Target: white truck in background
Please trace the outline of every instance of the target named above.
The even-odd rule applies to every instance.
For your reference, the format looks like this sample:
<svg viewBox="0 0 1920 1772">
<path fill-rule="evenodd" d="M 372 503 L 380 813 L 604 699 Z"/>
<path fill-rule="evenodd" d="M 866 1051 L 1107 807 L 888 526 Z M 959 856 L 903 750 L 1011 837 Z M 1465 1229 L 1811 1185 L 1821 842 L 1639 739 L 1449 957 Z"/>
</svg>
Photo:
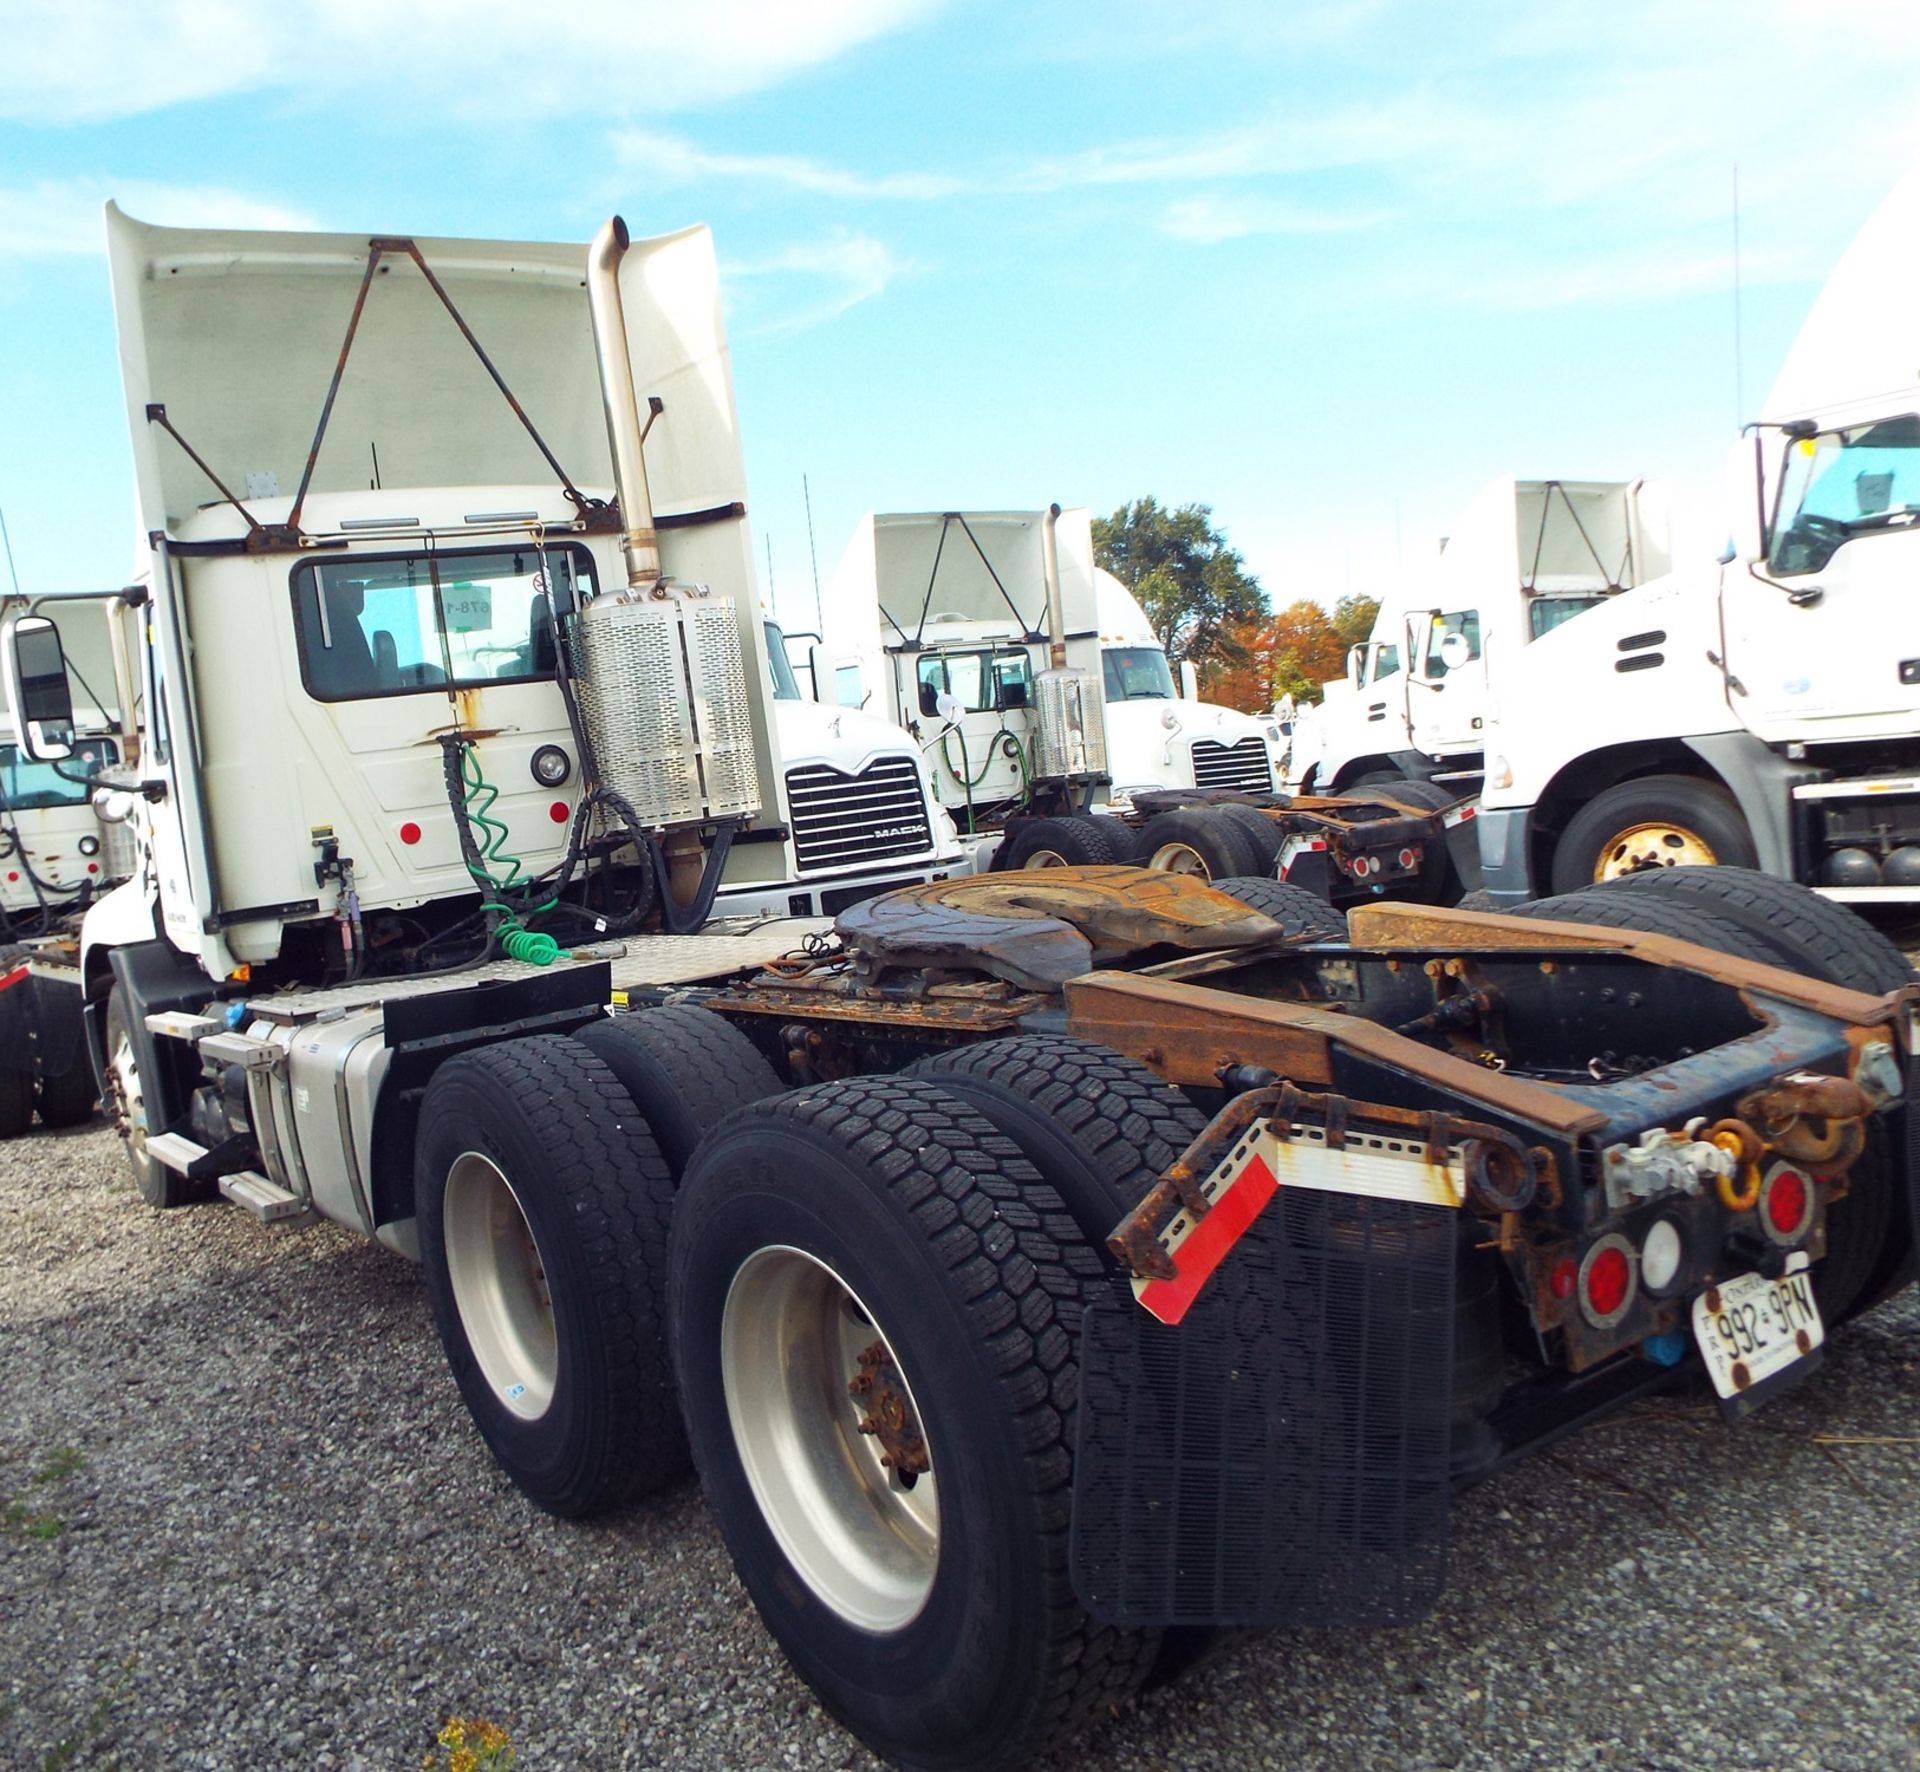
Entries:
<svg viewBox="0 0 1920 1772">
<path fill-rule="evenodd" d="M 1630 590 L 1515 653 L 1495 652 L 1480 833 L 1485 884 L 1497 902 L 1513 902 L 1647 867 L 1716 862 L 1754 866 L 1852 902 L 1920 903 L 1920 611 L 1912 592 L 1920 560 L 1920 330 L 1911 295 L 1920 281 L 1920 173 L 1886 198 L 1842 257 L 1814 304 L 1762 410 L 1732 454 L 1731 543 L 1718 566 L 1704 561 Z"/>
<path fill-rule="evenodd" d="M 1529 647 L 1579 613 L 1670 570 L 1668 493 L 1664 483 L 1501 479 L 1490 482 L 1464 509 L 1426 567 L 1383 599 L 1369 639 L 1350 650 L 1346 682 L 1296 719 L 1287 780 L 1297 791 L 1331 793 L 1402 779 L 1434 781 L 1463 798 L 1481 785 L 1490 682 L 1535 669 Z"/>
<path fill-rule="evenodd" d="M 186 1045 L 161 1060 L 146 1019 L 241 980 L 256 988 L 348 985 L 656 926 L 690 932 L 715 914 L 810 915 L 963 865 L 950 822 L 932 805 L 915 750 L 881 720 L 834 719 L 775 695 L 745 537 L 744 491 L 710 241 L 701 229 L 653 243 L 628 268 L 661 286 L 633 304 L 634 354 L 655 372 L 650 420 L 609 437 L 579 247 L 156 229 L 109 209 L 108 234 L 140 505 L 150 551 L 149 604 L 131 624 L 130 690 L 147 737 L 104 776 L 141 856 L 137 878 L 93 901 L 62 983 L 85 1012 L 145 1184 L 162 1196 L 185 1184 L 144 1140 L 185 1125 L 146 1122 L 141 1081 L 194 1074 Z M 39 612 L 7 624 L 8 684 L 26 758 L 37 767 L 72 767 L 71 683 L 59 624 Z M 623 535 L 609 471 L 615 456 L 644 497 L 643 424 L 660 504 L 656 544 Z M 644 599 L 611 596 L 634 558 L 655 562 Z"/>
<path fill-rule="evenodd" d="M 924 748 L 940 799 L 986 855 L 1010 817 L 1131 812 L 1135 796 L 1155 790 L 1229 789 L 1265 795 L 1276 786 L 1285 743 L 1276 722 L 1197 701 L 1189 668 L 1178 691 L 1164 651 L 1140 607 L 1117 579 L 1095 565 L 1088 510 L 881 512 L 865 517 L 839 559 L 828 595 L 829 644 L 814 669 L 820 692 L 850 705 L 880 706 Z M 1092 689 L 1089 766 L 1080 774 L 1060 770 L 1043 688 L 1056 655 Z M 1080 861 L 1116 860 L 1131 851 L 1116 823 L 1105 831 L 1055 828 L 1051 835 L 1087 838 Z"/>
<path fill-rule="evenodd" d="M 124 795 L 99 800 L 99 776 L 139 761 L 138 701 L 129 663 L 146 590 L 138 585 L 121 592 L 10 599 L 0 611 L 0 633 L 12 638 L 19 619 L 58 610 L 74 645 L 72 654 L 36 652 L 31 629 L 14 671 L 23 683 L 23 704 L 8 711 L 0 742 L 0 1138 L 27 1132 L 35 1116 L 49 1129 L 75 1125 L 90 1115 L 99 1096 L 83 1039 L 77 965 L 83 913 L 96 898 L 133 873 L 136 847 L 124 819 Z M 49 741 L 66 753 L 59 761 L 32 752 Z"/>
</svg>

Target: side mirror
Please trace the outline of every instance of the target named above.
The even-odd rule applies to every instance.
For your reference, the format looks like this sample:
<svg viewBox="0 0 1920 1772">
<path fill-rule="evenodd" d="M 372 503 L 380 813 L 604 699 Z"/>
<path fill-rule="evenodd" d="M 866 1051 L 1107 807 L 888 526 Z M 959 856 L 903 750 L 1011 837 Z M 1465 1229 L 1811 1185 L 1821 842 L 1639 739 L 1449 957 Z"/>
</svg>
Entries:
<svg viewBox="0 0 1920 1772">
<path fill-rule="evenodd" d="M 807 666 L 812 700 L 819 702 L 827 699 L 823 692 L 824 685 L 835 681 L 834 668 L 822 644 L 814 641 L 807 646 Z"/>
<path fill-rule="evenodd" d="M 1358 644 L 1349 648 L 1346 659 L 1346 674 L 1349 684 L 1357 690 L 1361 687 L 1364 665 L 1364 648 Z"/>
<path fill-rule="evenodd" d="M 1736 441 L 1729 453 L 1726 484 L 1730 558 L 1722 563 L 1758 563 L 1764 555 L 1763 510 L 1766 498 L 1765 432 L 1757 431 Z"/>
<path fill-rule="evenodd" d="M 8 703 L 23 750 L 33 760 L 58 761 L 72 756 L 73 698 L 57 624 L 45 617 L 21 617 L 0 629 L 0 668 L 4 673 Z"/>
<path fill-rule="evenodd" d="M 1465 635 L 1455 629 L 1444 634 L 1439 643 L 1438 650 L 1439 659 L 1449 671 L 1457 670 L 1472 660 L 1473 653 L 1472 648 Z"/>
<path fill-rule="evenodd" d="M 957 725 L 962 722 L 966 710 L 957 696 L 949 692 L 937 694 L 935 711 L 939 717 L 950 725 Z"/>
<path fill-rule="evenodd" d="M 923 717 L 932 718 L 940 716 L 939 693 L 932 682 L 922 680 L 919 685 L 918 694 L 919 711 Z"/>
<path fill-rule="evenodd" d="M 1197 669 L 1191 660 L 1181 660 L 1179 667 L 1180 696 L 1182 700 L 1194 702 L 1199 700 Z"/>
<path fill-rule="evenodd" d="M 1022 679 L 1003 680 L 999 686 L 999 711 L 1025 710 L 1028 706 L 1028 685 Z"/>
</svg>

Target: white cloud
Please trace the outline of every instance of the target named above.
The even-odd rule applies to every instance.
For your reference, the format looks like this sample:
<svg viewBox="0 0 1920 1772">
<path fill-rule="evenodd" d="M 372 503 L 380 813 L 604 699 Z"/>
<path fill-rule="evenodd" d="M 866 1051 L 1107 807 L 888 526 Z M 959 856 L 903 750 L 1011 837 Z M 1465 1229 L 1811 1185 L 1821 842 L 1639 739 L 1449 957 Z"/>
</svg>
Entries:
<svg viewBox="0 0 1920 1772">
<path fill-rule="evenodd" d="M 1299 205 L 1252 196 L 1203 194 L 1171 202 L 1161 218 L 1160 230 L 1172 238 L 1203 245 L 1263 235 L 1308 235 L 1346 232 L 1375 225 L 1382 217 L 1375 213 L 1318 211 Z"/>
<path fill-rule="evenodd" d="M 116 180 L 103 176 L 40 181 L 16 188 L 0 187 L 0 255 L 13 258 L 97 254 L 104 250 L 103 204 L 110 197 L 138 219 L 164 225 L 309 230 L 319 225 L 305 213 L 216 186 L 168 184 L 142 180 Z"/>
<path fill-rule="evenodd" d="M 640 129 L 616 130 L 611 143 L 624 170 L 643 173 L 660 183 L 690 183 L 705 179 L 728 179 L 793 188 L 815 194 L 858 199 L 938 200 L 964 192 L 966 181 L 951 175 L 908 173 L 865 175 L 797 156 L 718 153 L 705 150 L 682 138 Z"/>
<path fill-rule="evenodd" d="M 37 123 L 65 124 L 130 116 L 193 100 L 279 90 L 395 113 L 423 100 L 467 116 L 621 114 L 683 109 L 766 88 L 922 16 L 941 0 L 710 0 L 698 7 L 671 0 L 574 0 L 564 14 L 520 0 L 269 0 L 13 0 L 7 15 L 8 79 L 0 88 L 0 115 Z"/>
<path fill-rule="evenodd" d="M 816 242 L 796 244 L 759 260 L 729 263 L 722 268 L 725 279 L 732 284 L 765 280 L 782 295 L 795 288 L 802 292 L 797 304 L 776 319 L 754 320 L 750 307 L 742 336 L 768 336 L 796 332 L 838 317 L 859 303 L 881 296 L 895 279 L 916 269 L 880 241 L 864 235 L 841 233 Z"/>
</svg>

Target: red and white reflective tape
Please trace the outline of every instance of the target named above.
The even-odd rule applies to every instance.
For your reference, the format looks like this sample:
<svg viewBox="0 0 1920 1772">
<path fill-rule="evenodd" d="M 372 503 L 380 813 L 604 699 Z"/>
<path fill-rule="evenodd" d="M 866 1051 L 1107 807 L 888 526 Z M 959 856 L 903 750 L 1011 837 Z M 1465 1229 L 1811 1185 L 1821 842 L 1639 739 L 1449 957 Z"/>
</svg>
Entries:
<svg viewBox="0 0 1920 1772">
<path fill-rule="evenodd" d="M 0 990 L 5 990 L 29 978 L 30 970 L 26 963 L 21 962 L 5 973 L 0 975 Z"/>
<path fill-rule="evenodd" d="M 1465 1202 L 1464 1168 L 1457 1149 L 1448 1149 L 1443 1162 L 1428 1162 L 1424 1140 L 1349 1129 L 1341 1146 L 1328 1146 L 1324 1127 L 1296 1124 L 1284 1138 L 1264 1122 L 1252 1130 L 1200 1186 L 1210 1208 L 1198 1217 L 1183 1208 L 1159 1235 L 1161 1244 L 1178 1268 L 1173 1279 L 1132 1278 L 1136 1300 L 1156 1319 L 1171 1326 L 1178 1324 L 1235 1245 L 1284 1185 L 1458 1210 Z"/>
</svg>

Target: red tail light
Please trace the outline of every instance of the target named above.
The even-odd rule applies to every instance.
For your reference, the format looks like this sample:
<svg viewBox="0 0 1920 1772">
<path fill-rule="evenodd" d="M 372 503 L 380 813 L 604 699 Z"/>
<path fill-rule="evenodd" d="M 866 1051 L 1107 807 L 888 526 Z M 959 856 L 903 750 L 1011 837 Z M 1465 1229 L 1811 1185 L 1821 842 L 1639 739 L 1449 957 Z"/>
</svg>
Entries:
<svg viewBox="0 0 1920 1772">
<path fill-rule="evenodd" d="M 1637 1286 L 1635 1249 L 1627 1239 L 1616 1234 L 1601 1238 L 1588 1250 L 1580 1265 L 1578 1295 L 1582 1312 L 1595 1327 L 1608 1328 L 1620 1321 L 1632 1304 Z"/>
<path fill-rule="evenodd" d="M 1767 1235 L 1780 1243 L 1795 1243 L 1805 1236 L 1811 1225 L 1816 1197 L 1811 1181 L 1803 1172 L 1782 1162 L 1769 1170 L 1762 1183 L 1759 1205 L 1762 1224 Z"/>
</svg>

